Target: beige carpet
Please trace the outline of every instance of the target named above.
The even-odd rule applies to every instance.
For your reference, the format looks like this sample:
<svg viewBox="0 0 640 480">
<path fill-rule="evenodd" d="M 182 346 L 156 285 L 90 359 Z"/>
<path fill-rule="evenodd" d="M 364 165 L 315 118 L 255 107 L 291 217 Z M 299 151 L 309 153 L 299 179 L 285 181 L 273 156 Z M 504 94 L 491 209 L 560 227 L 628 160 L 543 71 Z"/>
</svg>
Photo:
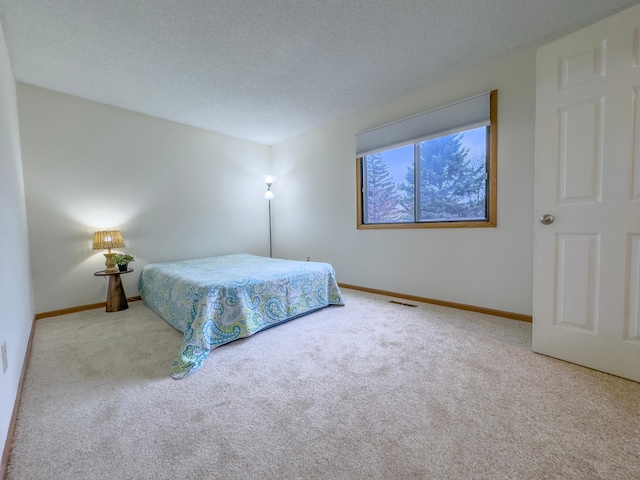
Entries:
<svg viewBox="0 0 640 480">
<path fill-rule="evenodd" d="M 13 480 L 58 479 L 472 479 L 640 479 L 640 384 L 532 353 L 530 349 L 531 324 L 423 304 L 416 308 L 390 304 L 387 297 L 346 290 L 347 306 L 332 307 L 214 350 L 199 372 L 181 381 L 169 378 L 169 370 L 182 336 L 138 301 L 125 311 L 111 314 L 96 310 L 38 321 L 11 455 L 8 478 Z"/>
</svg>

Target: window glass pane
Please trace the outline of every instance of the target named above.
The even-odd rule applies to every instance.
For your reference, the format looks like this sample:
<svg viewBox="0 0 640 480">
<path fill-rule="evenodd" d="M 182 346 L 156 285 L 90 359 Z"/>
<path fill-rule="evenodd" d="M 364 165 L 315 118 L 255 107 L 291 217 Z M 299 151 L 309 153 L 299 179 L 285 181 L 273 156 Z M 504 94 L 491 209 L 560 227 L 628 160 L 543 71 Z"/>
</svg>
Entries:
<svg viewBox="0 0 640 480">
<path fill-rule="evenodd" d="M 405 146 L 370 155 L 364 157 L 363 165 L 364 173 L 363 177 L 364 191 L 364 223 L 389 223 L 414 222 L 413 177 L 414 153 L 414 145 Z M 407 186 L 407 175 L 411 175 L 411 188 Z M 411 191 L 410 197 L 407 193 L 408 187 Z"/>
<path fill-rule="evenodd" d="M 419 221 L 433 222 L 444 221 L 486 220 L 487 216 L 487 207 L 486 203 L 487 183 L 486 179 L 488 150 L 487 140 L 488 126 L 474 129 L 425 141 L 419 144 Z"/>
<path fill-rule="evenodd" d="M 496 227 L 496 222 L 497 140 L 497 90 L 489 93 L 489 123 L 460 123 L 446 129 L 447 135 L 441 133 L 434 137 L 420 136 L 425 141 L 415 140 L 413 144 L 381 151 L 372 148 L 369 140 L 376 136 L 377 148 L 383 148 L 388 139 L 387 125 L 358 134 L 358 152 L 364 153 L 355 160 L 359 171 L 356 182 L 358 188 L 357 203 L 357 229 L 396 228 Z M 438 117 L 443 122 L 440 126 L 449 124 L 450 118 Z M 431 121 L 435 119 L 430 112 L 425 112 Z M 454 114 L 447 105 L 447 115 Z"/>
</svg>

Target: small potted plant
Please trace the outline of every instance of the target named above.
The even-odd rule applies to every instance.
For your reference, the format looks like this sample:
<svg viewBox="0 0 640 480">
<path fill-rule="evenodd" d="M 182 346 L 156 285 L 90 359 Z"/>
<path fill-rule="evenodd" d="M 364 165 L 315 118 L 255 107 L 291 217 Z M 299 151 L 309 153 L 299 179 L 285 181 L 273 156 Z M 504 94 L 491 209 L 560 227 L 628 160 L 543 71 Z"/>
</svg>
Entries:
<svg viewBox="0 0 640 480">
<path fill-rule="evenodd" d="M 128 264 L 135 261 L 134 257 L 130 255 L 125 253 L 117 252 L 114 258 L 115 262 L 118 267 L 120 272 L 126 272 L 128 268 Z"/>
</svg>

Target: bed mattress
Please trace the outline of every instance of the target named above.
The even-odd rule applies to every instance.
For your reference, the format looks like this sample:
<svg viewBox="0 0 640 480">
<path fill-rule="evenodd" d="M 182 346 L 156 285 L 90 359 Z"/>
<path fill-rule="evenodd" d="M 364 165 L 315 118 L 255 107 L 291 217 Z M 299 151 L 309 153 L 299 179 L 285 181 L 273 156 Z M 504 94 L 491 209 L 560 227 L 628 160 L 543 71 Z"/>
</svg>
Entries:
<svg viewBox="0 0 640 480">
<path fill-rule="evenodd" d="M 171 369 L 171 376 L 176 379 L 183 378 L 198 370 L 214 348 L 331 305 L 344 305 L 344 300 L 337 283 L 333 267 L 329 263 L 310 262 L 276 259 L 245 254 L 230 255 L 183 261 L 149 264 L 143 267 L 139 280 L 139 290 L 144 303 L 170 324 L 184 334 L 182 344 Z"/>
</svg>

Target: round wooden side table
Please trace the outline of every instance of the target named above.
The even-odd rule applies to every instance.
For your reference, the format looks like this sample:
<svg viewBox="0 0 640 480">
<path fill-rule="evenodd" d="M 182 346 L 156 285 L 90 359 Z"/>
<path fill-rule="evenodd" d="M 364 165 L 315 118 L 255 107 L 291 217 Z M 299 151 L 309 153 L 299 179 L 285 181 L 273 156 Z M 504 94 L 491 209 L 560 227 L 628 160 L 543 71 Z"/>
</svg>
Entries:
<svg viewBox="0 0 640 480">
<path fill-rule="evenodd" d="M 95 272 L 93 276 L 108 276 L 109 280 L 106 307 L 106 312 L 117 312 L 128 308 L 128 303 L 120 277 L 120 275 L 133 272 L 133 268 L 130 268 L 125 271 L 120 271 L 109 273 L 102 271 Z"/>
</svg>

